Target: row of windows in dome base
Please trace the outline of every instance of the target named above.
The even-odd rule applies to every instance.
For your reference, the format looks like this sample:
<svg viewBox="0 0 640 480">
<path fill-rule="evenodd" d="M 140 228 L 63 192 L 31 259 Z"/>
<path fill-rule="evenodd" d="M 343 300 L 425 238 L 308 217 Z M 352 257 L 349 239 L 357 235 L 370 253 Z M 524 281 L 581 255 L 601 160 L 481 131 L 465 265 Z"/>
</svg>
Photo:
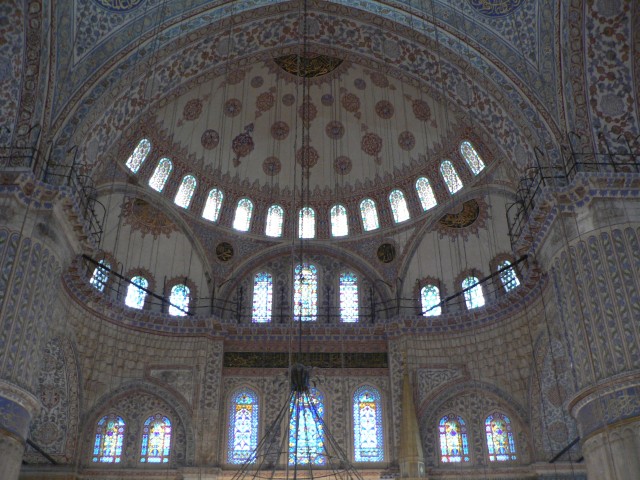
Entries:
<svg viewBox="0 0 640 480">
<path fill-rule="evenodd" d="M 343 237 L 349 234 L 348 212 L 345 206 L 336 203 L 329 211 L 331 222 L 331 233 L 333 237 Z M 233 229 L 244 232 L 249 231 L 254 204 L 249 198 L 242 198 L 237 203 L 233 223 Z M 365 198 L 360 203 L 360 213 L 364 232 L 378 229 L 380 225 L 376 203 L 372 198 Z M 271 205 L 268 210 L 264 234 L 271 237 L 281 237 L 283 233 L 284 209 L 279 205 Z M 149 187 L 161 193 L 173 169 L 173 162 L 167 157 L 160 159 L 149 181 Z M 197 179 L 192 175 L 185 175 L 182 180 L 173 201 L 182 208 L 189 208 L 197 186 Z M 398 189 L 394 189 L 388 197 L 394 222 L 398 223 L 408 220 L 410 216 L 404 193 Z M 218 220 L 224 196 L 221 190 L 214 188 L 209 191 L 202 214 L 203 218 L 214 222 Z M 315 210 L 310 207 L 303 207 L 298 214 L 298 234 L 300 238 L 315 238 Z M 450 194 L 454 194 L 463 188 L 463 183 L 452 162 L 444 159 L 440 166 L 440 172 Z M 485 168 L 485 164 L 469 140 L 460 143 L 460 152 L 472 173 L 476 176 Z M 423 211 L 427 211 L 438 204 L 430 183 L 426 177 L 420 177 L 414 183 Z M 125 164 L 131 172 L 136 174 L 151 150 L 151 141 L 142 138 Z"/>
</svg>

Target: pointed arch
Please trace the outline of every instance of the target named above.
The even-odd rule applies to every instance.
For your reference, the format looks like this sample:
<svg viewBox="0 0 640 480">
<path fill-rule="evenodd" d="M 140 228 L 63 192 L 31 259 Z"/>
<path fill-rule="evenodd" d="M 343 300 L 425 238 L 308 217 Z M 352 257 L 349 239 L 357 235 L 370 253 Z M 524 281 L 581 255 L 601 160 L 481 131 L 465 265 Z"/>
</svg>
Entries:
<svg viewBox="0 0 640 480">
<path fill-rule="evenodd" d="M 238 201 L 235 213 L 233 224 L 233 228 L 239 231 L 245 232 L 249 231 L 250 227 L 252 214 L 253 210 L 253 202 L 247 198 L 243 198 Z"/>
<path fill-rule="evenodd" d="M 186 175 L 182 180 L 174 199 L 174 203 L 179 206 L 186 209 L 188 208 L 190 204 L 196 189 L 197 183 L 196 178 L 192 175 Z"/>
<path fill-rule="evenodd" d="M 466 140 L 461 142 L 460 147 L 460 152 L 462 156 L 466 162 L 473 175 L 477 175 L 486 167 L 484 162 L 473 146 L 469 141 Z"/>
<path fill-rule="evenodd" d="M 384 461 L 384 434 L 381 397 L 379 392 L 376 388 L 366 385 L 358 388 L 354 394 L 353 399 L 354 456 L 355 462 L 379 462 Z"/>
<path fill-rule="evenodd" d="M 469 447 L 467 433 L 466 423 L 461 417 L 454 414 L 449 414 L 440 419 L 438 428 L 441 454 L 440 458 L 443 463 L 448 463 L 469 462 Z"/>
<path fill-rule="evenodd" d="M 212 188 L 209 192 L 207 198 L 202 214 L 202 217 L 208 220 L 215 222 L 218 220 L 222 204 L 224 197 L 224 193 L 220 190 L 216 188 Z"/>
<path fill-rule="evenodd" d="M 341 204 L 337 204 L 332 207 L 330 211 L 331 227 L 331 233 L 333 237 L 340 237 L 347 236 L 349 232 L 347 211 L 345 207 Z"/>
<path fill-rule="evenodd" d="M 389 201 L 393 217 L 395 223 L 399 223 L 407 220 L 410 218 L 410 214 L 408 208 L 404 194 L 400 189 L 394 189 L 389 195 Z"/>
<path fill-rule="evenodd" d="M 423 211 L 426 211 L 436 206 L 437 206 L 437 200 L 434 193 L 429 180 L 425 177 L 419 177 L 416 181 L 415 186 Z"/>
<path fill-rule="evenodd" d="M 299 219 L 298 234 L 299 238 L 310 239 L 315 238 L 316 235 L 315 230 L 315 210 L 310 207 L 303 207 L 299 212 Z"/>
<path fill-rule="evenodd" d="M 259 398 L 255 391 L 247 387 L 237 391 L 232 395 L 229 407 L 229 421 L 228 438 L 227 461 L 232 464 L 243 464 L 247 462 L 251 463 L 255 462 L 255 458 L 250 457 L 258 445 L 259 413 Z"/>
<path fill-rule="evenodd" d="M 126 429 L 126 424 L 122 417 L 115 414 L 108 414 L 99 419 L 96 425 L 96 429 L 92 461 L 95 463 L 120 463 L 123 450 L 123 441 Z"/>
<path fill-rule="evenodd" d="M 158 413 L 152 416 L 148 417 L 143 426 L 140 455 L 140 463 L 168 463 L 171 449 L 172 427 L 171 422 L 169 418 Z"/>
<path fill-rule="evenodd" d="M 427 317 L 430 316 L 439 316 L 442 312 L 440 293 L 438 286 L 433 284 L 423 285 L 420 291 L 420 295 L 422 311 L 423 316 Z"/>
<path fill-rule="evenodd" d="M 268 210 L 265 229 L 265 233 L 267 236 L 277 238 L 282 236 L 283 229 L 284 215 L 284 211 L 282 207 L 278 205 L 271 205 Z"/>
<path fill-rule="evenodd" d="M 158 192 L 162 192 L 169 177 L 173 168 L 172 162 L 169 158 L 163 157 L 158 163 L 148 183 L 151 188 Z"/>
<path fill-rule="evenodd" d="M 440 171 L 449 192 L 452 195 L 459 191 L 459 190 L 463 188 L 463 184 L 454 167 L 450 160 L 443 160 L 440 166 Z"/>
<path fill-rule="evenodd" d="M 510 418 L 504 414 L 499 412 L 494 412 L 485 419 L 485 429 L 489 459 L 491 462 L 496 461 L 508 461 L 517 459 L 515 443 Z"/>
<path fill-rule="evenodd" d="M 368 198 L 361 201 L 360 206 L 361 217 L 362 219 L 364 231 L 371 231 L 379 228 L 379 222 L 376 204 L 373 199 Z"/>
</svg>

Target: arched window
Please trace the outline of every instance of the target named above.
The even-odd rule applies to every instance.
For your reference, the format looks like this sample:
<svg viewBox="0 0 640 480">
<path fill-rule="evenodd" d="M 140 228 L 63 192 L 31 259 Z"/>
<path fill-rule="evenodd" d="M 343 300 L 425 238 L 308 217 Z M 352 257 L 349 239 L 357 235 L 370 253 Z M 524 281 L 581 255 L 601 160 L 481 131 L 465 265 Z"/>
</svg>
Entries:
<svg viewBox="0 0 640 480">
<path fill-rule="evenodd" d="M 120 463 L 122 454 L 123 441 L 126 425 L 124 421 L 121 417 L 112 414 L 102 417 L 98 422 L 96 426 L 96 431 L 92 461 L 98 463 Z"/>
<path fill-rule="evenodd" d="M 366 198 L 360 204 L 360 208 L 363 225 L 365 231 L 371 231 L 379 228 L 379 223 L 377 210 L 375 202 L 371 199 Z"/>
<path fill-rule="evenodd" d="M 151 149 L 151 143 L 148 139 L 144 138 L 139 141 L 139 142 L 126 162 L 126 166 L 128 167 L 131 172 L 136 173 L 139 169 L 145 160 Z"/>
<path fill-rule="evenodd" d="M 174 201 L 177 205 L 185 209 L 189 207 L 191 201 L 196 188 L 197 182 L 196 178 L 192 175 L 188 175 L 183 178 L 179 188 L 176 194 Z"/>
<path fill-rule="evenodd" d="M 303 207 L 299 213 L 299 225 L 298 230 L 299 238 L 315 238 L 315 211 L 310 207 Z"/>
<path fill-rule="evenodd" d="M 359 318 L 359 307 L 358 284 L 358 279 L 355 273 L 351 272 L 344 272 L 340 274 L 339 281 L 340 311 L 340 322 L 349 323 L 357 322 Z"/>
<path fill-rule="evenodd" d="M 477 277 L 471 276 L 464 279 L 462 283 L 462 288 L 464 291 L 464 296 L 467 308 L 470 309 L 478 308 L 484 306 L 485 302 L 482 287 L 479 283 Z"/>
<path fill-rule="evenodd" d="M 404 194 L 401 190 L 396 189 L 391 192 L 389 196 L 389 200 L 394 220 L 395 223 L 399 223 L 409 219 L 410 215 L 408 209 Z"/>
<path fill-rule="evenodd" d="M 235 393 L 232 397 L 230 404 L 229 417 L 229 426 L 228 449 L 227 459 L 230 464 L 243 464 L 248 461 L 251 463 L 255 462 L 255 458 L 251 458 L 252 452 L 256 449 L 258 442 L 259 408 L 258 396 L 255 392 L 249 389 L 245 389 Z"/>
<path fill-rule="evenodd" d="M 460 152 L 473 174 L 477 175 L 485 168 L 485 164 L 473 146 L 469 141 L 463 141 L 460 145 Z"/>
<path fill-rule="evenodd" d="M 495 413 L 486 417 L 485 424 L 485 428 L 489 458 L 490 461 L 501 461 L 516 460 L 516 452 L 514 439 L 510 420 L 506 415 L 499 413 Z"/>
<path fill-rule="evenodd" d="M 202 217 L 208 220 L 215 222 L 217 221 L 219 216 L 224 195 L 222 191 L 214 188 L 209 191 L 209 193 L 202 213 Z"/>
<path fill-rule="evenodd" d="M 134 276 L 131 281 L 127 289 L 127 293 L 124 304 L 132 308 L 143 309 L 147 293 L 144 289 L 148 289 L 149 283 L 143 276 Z"/>
<path fill-rule="evenodd" d="M 435 195 L 428 179 L 424 177 L 421 177 L 417 179 L 415 187 L 424 212 L 436 206 L 437 202 Z"/>
<path fill-rule="evenodd" d="M 99 265 L 95 268 L 89 283 L 95 288 L 101 292 L 104 292 L 105 286 L 109 278 L 109 271 L 111 267 L 110 263 L 104 259 L 99 261 Z"/>
<path fill-rule="evenodd" d="M 271 205 L 268 210 L 266 222 L 265 234 L 270 237 L 281 237 L 282 235 L 283 227 L 284 211 L 282 207 L 278 205 Z"/>
<path fill-rule="evenodd" d="M 158 192 L 162 192 L 162 191 L 171 172 L 173 167 L 171 160 L 167 158 L 162 158 L 158 163 L 149 181 L 149 186 Z"/>
<path fill-rule="evenodd" d="M 444 160 L 441 164 L 440 171 L 444 180 L 448 190 L 452 195 L 459 191 L 464 186 L 456 171 L 452 163 L 448 160 Z"/>
<path fill-rule="evenodd" d="M 253 293 L 252 321 L 256 323 L 271 322 L 272 313 L 273 285 L 272 276 L 266 272 L 259 272 L 254 276 Z"/>
<path fill-rule="evenodd" d="M 159 414 L 148 417 L 143 426 L 140 460 L 141 463 L 168 463 L 169 459 L 171 444 L 171 423 L 168 418 Z"/>
<path fill-rule="evenodd" d="M 310 264 L 304 265 L 296 265 L 294 272 L 294 319 L 298 321 L 313 321 L 317 320 L 317 285 L 318 281 L 317 274 L 317 270 L 315 266 Z"/>
<path fill-rule="evenodd" d="M 442 310 L 440 304 L 441 301 L 438 286 L 431 284 L 422 287 L 420 292 L 421 300 L 422 313 L 425 317 L 430 316 L 437 316 L 441 314 Z"/>
<path fill-rule="evenodd" d="M 347 210 L 343 205 L 337 204 L 332 207 L 330 211 L 331 225 L 331 231 L 333 237 L 340 237 L 348 235 L 348 223 Z"/>
<path fill-rule="evenodd" d="M 439 430 L 441 457 L 442 463 L 463 462 L 470 462 L 469 452 L 466 424 L 462 418 L 456 415 L 446 415 L 439 421 Z"/>
<path fill-rule="evenodd" d="M 172 287 L 169 300 L 170 304 L 169 310 L 169 314 L 175 316 L 186 316 L 189 309 L 190 299 L 190 290 L 188 286 L 183 284 L 177 284 Z"/>
<path fill-rule="evenodd" d="M 290 410 L 289 441 L 289 465 L 326 465 L 324 429 L 322 420 L 324 419 L 324 397 L 316 388 L 310 388 L 308 392 L 302 393 L 298 402 L 291 401 Z"/>
<path fill-rule="evenodd" d="M 253 208 L 253 204 L 249 198 L 243 198 L 238 201 L 237 207 L 235 213 L 233 224 L 233 228 L 239 231 L 248 231 L 250 226 L 251 219 Z"/>
<path fill-rule="evenodd" d="M 498 265 L 499 276 L 505 290 L 508 292 L 520 285 L 520 282 L 516 273 L 515 269 L 509 260 L 505 260 Z"/>
<path fill-rule="evenodd" d="M 353 398 L 354 449 L 356 462 L 379 462 L 384 461 L 384 445 L 382 415 L 382 404 L 380 395 L 377 389 L 369 386 L 364 386 L 357 389 Z"/>
</svg>

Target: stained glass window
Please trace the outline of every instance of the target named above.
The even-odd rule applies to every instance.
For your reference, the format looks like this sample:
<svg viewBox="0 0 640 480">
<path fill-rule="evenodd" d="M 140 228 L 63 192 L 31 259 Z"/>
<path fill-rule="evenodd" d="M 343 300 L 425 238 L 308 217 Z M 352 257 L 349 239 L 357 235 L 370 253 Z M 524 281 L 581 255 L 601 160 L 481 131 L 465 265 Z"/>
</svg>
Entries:
<svg viewBox="0 0 640 480">
<path fill-rule="evenodd" d="M 439 305 L 441 301 L 438 286 L 430 284 L 422 287 L 421 292 L 421 298 L 422 314 L 425 316 L 437 316 L 441 314 L 442 310 L 440 305 Z"/>
<path fill-rule="evenodd" d="M 450 194 L 454 194 L 460 190 L 464 186 L 456 171 L 452 163 L 448 160 L 444 160 L 441 164 L 440 171 Z"/>
<path fill-rule="evenodd" d="M 490 461 L 501 461 L 516 460 L 516 452 L 511 423 L 507 416 L 499 413 L 495 413 L 486 417 L 485 424 L 485 428 L 489 458 Z"/>
<path fill-rule="evenodd" d="M 177 205 L 183 208 L 188 208 L 191 202 L 194 193 L 196 188 L 197 182 L 195 177 L 191 175 L 188 175 L 183 178 L 179 188 L 176 194 L 174 201 Z"/>
<path fill-rule="evenodd" d="M 157 414 L 148 418 L 145 422 L 143 426 L 140 459 L 140 463 L 168 463 L 169 459 L 171 444 L 171 423 L 168 418 L 159 414 Z"/>
<path fill-rule="evenodd" d="M 416 190 L 420 200 L 424 212 L 436 206 L 437 202 L 435 195 L 428 179 L 424 177 L 419 177 L 416 182 Z"/>
<path fill-rule="evenodd" d="M 439 423 L 439 430 L 441 457 L 442 463 L 463 462 L 470 462 L 466 424 L 462 418 L 456 415 L 447 415 L 442 418 Z"/>
<path fill-rule="evenodd" d="M 483 295 L 482 286 L 478 282 L 478 278 L 471 276 L 463 280 L 462 285 L 464 292 L 464 296 L 466 304 L 468 309 L 472 309 L 481 307 L 485 305 L 485 300 Z"/>
<path fill-rule="evenodd" d="M 172 287 L 169 300 L 170 304 L 169 310 L 169 314 L 175 316 L 186 316 L 189 309 L 190 299 L 190 290 L 187 285 L 181 284 L 177 284 Z"/>
<path fill-rule="evenodd" d="M 358 322 L 359 316 L 358 277 L 352 272 L 344 272 L 340 274 L 339 283 L 340 305 L 340 321 L 347 323 Z"/>
<path fill-rule="evenodd" d="M 361 215 L 363 223 L 364 230 L 369 231 L 377 229 L 379 227 L 379 223 L 376 205 L 372 199 L 364 199 L 360 204 Z"/>
<path fill-rule="evenodd" d="M 222 203 L 224 196 L 223 191 L 214 188 L 209 191 L 202 215 L 202 217 L 208 220 L 215 222 L 217 221 L 219 216 Z"/>
<path fill-rule="evenodd" d="M 508 292 L 520 285 L 520 282 L 516 273 L 515 269 L 512 265 L 510 261 L 505 260 L 498 265 L 498 270 L 502 270 L 499 274 L 502 283 L 506 291 Z"/>
<path fill-rule="evenodd" d="M 478 175 L 485 167 L 485 165 L 483 161 L 473 146 L 469 141 L 463 141 L 460 145 L 460 152 L 469 167 L 474 175 Z"/>
<path fill-rule="evenodd" d="M 389 196 L 389 200 L 394 220 L 395 223 L 399 223 L 409 219 L 410 215 L 408 209 L 404 194 L 402 191 L 396 189 L 391 192 Z"/>
<path fill-rule="evenodd" d="M 126 162 L 126 165 L 132 173 L 136 173 L 142 165 L 151 149 L 151 143 L 147 138 L 142 138 Z"/>
<path fill-rule="evenodd" d="M 90 280 L 90 284 L 95 288 L 101 292 L 104 292 L 105 286 L 109 278 L 109 270 L 111 267 L 109 262 L 103 259 L 99 263 L 99 265 L 95 268 L 92 276 Z"/>
<path fill-rule="evenodd" d="M 299 238 L 315 238 L 315 211 L 310 207 L 305 207 L 300 210 L 299 215 Z"/>
<path fill-rule="evenodd" d="M 364 386 L 357 389 L 354 395 L 353 404 L 354 443 L 355 459 L 356 462 L 379 462 L 384 461 L 384 441 L 383 436 L 382 413 L 381 409 L 382 403 L 378 390 L 369 386 Z"/>
<path fill-rule="evenodd" d="M 142 309 L 144 305 L 147 293 L 144 289 L 147 289 L 149 284 L 147 280 L 143 277 L 139 276 L 134 276 L 131 281 L 127 289 L 127 294 L 125 300 L 125 304 L 131 308 Z"/>
<path fill-rule="evenodd" d="M 121 459 L 124 435 L 126 426 L 124 420 L 120 417 L 112 414 L 102 417 L 97 424 L 92 461 L 98 463 L 120 463 Z"/>
<path fill-rule="evenodd" d="M 253 204 L 249 198 L 243 198 L 238 201 L 237 207 L 235 213 L 233 224 L 233 228 L 239 231 L 248 231 L 250 226 L 251 219 L 253 208 Z"/>
<path fill-rule="evenodd" d="M 331 224 L 331 228 L 332 236 L 335 237 L 348 236 L 348 221 L 347 212 L 346 208 L 342 205 L 337 204 L 332 207 L 330 211 Z"/>
<path fill-rule="evenodd" d="M 268 210 L 266 223 L 265 234 L 271 237 L 282 237 L 283 226 L 284 212 L 283 208 L 278 205 L 271 205 Z"/>
<path fill-rule="evenodd" d="M 309 264 L 304 265 L 297 265 L 294 271 L 294 319 L 300 321 L 313 321 L 317 320 L 317 284 L 318 282 L 316 266 Z"/>
<path fill-rule="evenodd" d="M 171 160 L 167 158 L 162 158 L 158 163 L 149 181 L 149 186 L 158 192 L 162 192 L 162 191 L 171 172 L 173 167 Z"/>
<path fill-rule="evenodd" d="M 252 321 L 257 323 L 270 322 L 272 314 L 273 284 L 272 277 L 268 272 L 259 272 L 254 276 L 253 295 Z"/>
<path fill-rule="evenodd" d="M 326 465 L 326 459 L 324 441 L 324 426 L 320 420 L 324 420 L 324 397 L 316 388 L 310 388 L 308 392 L 301 393 L 298 401 L 292 401 L 290 408 L 289 443 L 289 465 Z"/>
<path fill-rule="evenodd" d="M 256 460 L 251 456 L 257 446 L 258 442 L 259 404 L 257 394 L 248 388 L 235 393 L 232 397 L 230 405 L 229 418 L 229 426 L 228 449 L 227 459 L 229 463 L 236 464 L 243 464 L 248 461 L 252 463 Z"/>
</svg>

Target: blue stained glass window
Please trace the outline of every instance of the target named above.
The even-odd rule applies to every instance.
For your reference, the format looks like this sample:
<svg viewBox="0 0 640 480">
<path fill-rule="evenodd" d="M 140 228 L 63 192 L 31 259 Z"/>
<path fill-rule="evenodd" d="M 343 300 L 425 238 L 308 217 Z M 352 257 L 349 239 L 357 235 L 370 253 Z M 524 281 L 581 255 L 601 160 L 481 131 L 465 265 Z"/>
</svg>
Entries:
<svg viewBox="0 0 640 480">
<path fill-rule="evenodd" d="M 174 201 L 177 205 L 183 208 L 188 208 L 190 204 L 196 188 L 197 182 L 196 178 L 192 175 L 188 175 L 183 178 L 179 188 L 176 194 Z"/>
<path fill-rule="evenodd" d="M 98 463 L 120 463 L 122 454 L 123 441 L 126 425 L 122 418 L 112 414 L 103 417 L 97 422 L 92 461 Z"/>
<path fill-rule="evenodd" d="M 290 408 L 289 443 L 289 465 L 326 465 L 326 458 L 323 420 L 324 416 L 324 397 L 316 388 L 310 388 L 308 392 L 301 393 L 297 401 L 292 401 Z"/>
<path fill-rule="evenodd" d="M 249 389 L 245 389 L 235 393 L 232 397 L 229 414 L 229 426 L 228 449 L 227 459 L 230 464 L 243 464 L 246 462 L 252 463 L 256 460 L 252 455 L 257 447 L 258 439 L 259 405 L 257 393 Z"/>
<path fill-rule="evenodd" d="M 520 285 L 520 282 L 513 266 L 510 261 L 506 260 L 498 264 L 498 270 L 502 270 L 499 274 L 502 283 L 504 288 L 508 292 Z"/>
<path fill-rule="evenodd" d="M 317 268 L 313 265 L 308 264 L 306 265 L 297 265 L 294 271 L 294 319 L 298 321 L 313 321 L 317 320 L 317 285 L 318 281 L 317 274 Z"/>
<path fill-rule="evenodd" d="M 224 195 L 222 191 L 214 188 L 209 191 L 202 215 L 202 217 L 208 220 L 215 222 L 217 221 L 219 216 Z"/>
<path fill-rule="evenodd" d="M 143 426 L 140 460 L 141 463 L 168 463 L 169 459 L 171 444 L 171 423 L 168 418 L 159 414 L 148 417 Z"/>
<path fill-rule="evenodd" d="M 139 276 L 134 276 L 131 281 L 127 289 L 127 294 L 125 300 L 125 304 L 131 308 L 142 309 L 144 305 L 147 293 L 144 289 L 147 289 L 149 284 L 147 280 L 143 277 Z"/>
<path fill-rule="evenodd" d="M 358 322 L 359 316 L 358 277 L 352 272 L 344 272 L 340 274 L 339 283 L 340 307 L 340 318 L 342 322 L 349 323 Z"/>
<path fill-rule="evenodd" d="M 149 186 L 158 192 L 162 192 L 163 189 L 172 170 L 173 165 L 170 159 L 166 158 L 162 158 L 158 163 L 149 181 Z"/>
<path fill-rule="evenodd" d="M 463 188 L 463 184 L 454 167 L 452 163 L 448 160 L 444 160 L 440 166 L 440 171 L 450 194 L 454 194 Z"/>
<path fill-rule="evenodd" d="M 271 205 L 268 210 L 266 223 L 265 234 L 271 237 L 282 237 L 283 226 L 284 212 L 283 208 L 278 205 Z"/>
<path fill-rule="evenodd" d="M 408 220 L 410 216 L 404 194 L 401 190 L 396 189 L 391 192 L 389 196 L 389 200 L 395 224 Z"/>
<path fill-rule="evenodd" d="M 258 323 L 270 322 L 272 314 L 273 284 L 272 277 L 268 272 L 259 272 L 254 276 L 253 295 L 252 321 Z"/>
<path fill-rule="evenodd" d="M 484 295 L 483 296 L 482 286 L 478 283 L 478 279 L 472 276 L 464 279 L 462 283 L 462 287 L 464 291 L 464 296 L 467 308 L 470 309 L 478 308 L 484 306 L 485 302 Z"/>
<path fill-rule="evenodd" d="M 354 395 L 353 404 L 354 446 L 356 462 L 379 462 L 384 461 L 384 446 L 382 416 L 381 408 L 382 404 L 378 390 L 369 386 L 364 386 L 357 389 Z"/>
<path fill-rule="evenodd" d="M 424 212 L 436 206 L 437 202 L 435 195 L 428 179 L 424 177 L 419 177 L 416 182 L 416 190 L 420 200 Z"/>
<path fill-rule="evenodd" d="M 495 413 L 486 417 L 485 424 L 485 428 L 489 458 L 490 461 L 501 461 L 516 460 L 516 452 L 514 439 L 510 420 L 506 415 L 499 413 Z"/>
<path fill-rule="evenodd" d="M 379 223 L 377 210 L 375 202 L 371 199 L 364 199 L 360 204 L 361 215 L 363 223 L 364 230 L 369 231 L 377 229 L 379 227 Z"/>
<path fill-rule="evenodd" d="M 142 138 L 126 162 L 126 166 L 128 167 L 131 172 L 136 173 L 142 165 L 151 149 L 151 143 L 147 138 Z"/>
<path fill-rule="evenodd" d="M 464 421 L 461 417 L 452 414 L 443 417 L 439 423 L 439 430 L 441 457 L 442 463 L 467 462 L 470 460 L 466 425 Z"/>
<path fill-rule="evenodd" d="M 335 237 L 348 236 L 348 221 L 347 212 L 346 208 L 342 205 L 337 204 L 332 207 L 330 211 L 331 224 L 331 228 L 332 236 Z"/>
<path fill-rule="evenodd" d="M 104 292 L 105 286 L 109 278 L 109 270 L 111 267 L 109 262 L 104 259 L 100 261 L 98 266 L 96 267 L 90 280 L 90 284 L 95 288 L 101 292 Z"/>
<path fill-rule="evenodd" d="M 253 208 L 253 203 L 247 198 L 243 198 L 238 201 L 237 207 L 235 213 L 233 224 L 233 228 L 239 231 L 248 231 L 250 226 L 251 219 Z"/>
<path fill-rule="evenodd" d="M 172 287 L 169 300 L 170 304 L 169 310 L 169 314 L 175 316 L 186 316 L 189 309 L 190 299 L 190 290 L 187 285 L 179 284 Z"/>
<path fill-rule="evenodd" d="M 315 211 L 310 207 L 305 207 L 300 210 L 299 215 L 299 238 L 315 238 Z"/>
<path fill-rule="evenodd" d="M 440 305 L 440 295 L 438 287 L 435 285 L 424 285 L 421 290 L 421 301 L 422 311 L 424 316 L 436 316 L 440 315 L 442 310 Z"/>
<path fill-rule="evenodd" d="M 460 152 L 469 167 L 474 175 L 478 175 L 485 167 L 485 165 L 483 161 L 473 146 L 469 141 L 463 141 L 460 145 Z"/>
</svg>

